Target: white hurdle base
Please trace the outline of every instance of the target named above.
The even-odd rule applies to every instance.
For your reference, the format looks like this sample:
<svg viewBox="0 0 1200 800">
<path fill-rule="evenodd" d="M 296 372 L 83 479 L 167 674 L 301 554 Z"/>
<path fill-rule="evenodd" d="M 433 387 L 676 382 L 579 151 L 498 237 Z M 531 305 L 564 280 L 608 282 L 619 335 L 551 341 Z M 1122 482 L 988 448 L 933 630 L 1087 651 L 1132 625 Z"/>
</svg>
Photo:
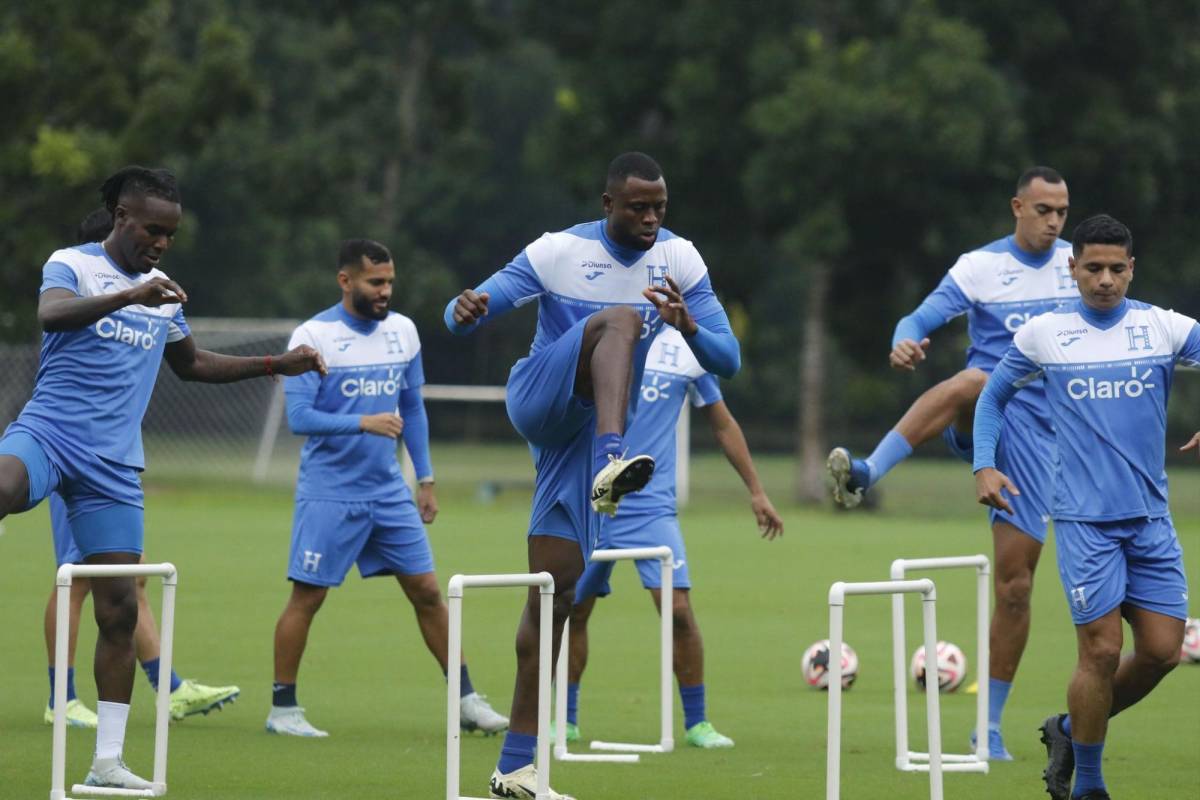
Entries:
<svg viewBox="0 0 1200 800">
<path fill-rule="evenodd" d="M 52 740 L 52 783 L 49 795 L 50 800 L 72 800 L 65 791 L 66 739 L 66 690 L 71 586 L 75 578 L 160 577 L 163 582 L 160 634 L 160 673 L 168 676 L 172 669 L 175 604 L 178 579 L 176 567 L 170 563 L 153 564 L 107 565 L 65 564 L 59 568 L 56 578 L 56 606 L 54 713 Z M 157 692 L 154 758 L 152 790 L 115 789 L 74 784 L 71 789 L 73 794 L 96 796 L 161 797 L 167 793 L 166 775 L 170 694 L 170 680 L 161 680 Z"/>
<path fill-rule="evenodd" d="M 989 770 L 988 717 L 990 665 L 989 637 L 990 633 L 990 561 L 986 555 L 980 555 L 893 560 L 890 571 L 891 580 L 904 580 L 910 571 L 940 570 L 964 568 L 976 570 L 976 649 L 978 689 L 976 700 L 976 752 L 969 754 L 941 754 L 944 771 L 987 774 Z M 892 600 L 893 634 L 893 657 L 896 752 L 895 765 L 898 770 L 909 772 L 924 772 L 929 770 L 929 754 L 908 750 L 908 735 L 906 645 L 904 598 L 903 594 L 894 594 Z"/>
<path fill-rule="evenodd" d="M 462 607 L 465 588 L 539 587 L 538 719 L 537 728 L 536 763 L 537 774 L 536 800 L 549 800 L 550 749 L 549 730 L 550 725 L 554 580 L 549 572 L 533 574 L 454 575 L 450 578 L 447 591 L 448 617 L 447 727 L 446 799 L 451 800 L 488 800 L 460 795 L 460 736 L 462 637 Z"/>
<path fill-rule="evenodd" d="M 667 753 L 673 751 L 673 702 L 672 693 L 673 625 L 670 605 L 673 595 L 673 553 L 668 545 L 648 548 L 604 549 L 594 551 L 591 558 L 593 562 L 654 559 L 660 561 L 662 607 L 660 615 L 660 741 L 656 744 L 592 741 L 589 748 L 600 752 L 593 754 L 577 754 L 569 752 L 566 740 L 567 711 L 566 688 L 568 679 L 569 639 L 569 619 L 564 626 L 562 644 L 556 669 L 556 697 L 554 758 L 561 761 L 623 763 L 637 763 L 640 759 L 639 753 Z"/>
</svg>

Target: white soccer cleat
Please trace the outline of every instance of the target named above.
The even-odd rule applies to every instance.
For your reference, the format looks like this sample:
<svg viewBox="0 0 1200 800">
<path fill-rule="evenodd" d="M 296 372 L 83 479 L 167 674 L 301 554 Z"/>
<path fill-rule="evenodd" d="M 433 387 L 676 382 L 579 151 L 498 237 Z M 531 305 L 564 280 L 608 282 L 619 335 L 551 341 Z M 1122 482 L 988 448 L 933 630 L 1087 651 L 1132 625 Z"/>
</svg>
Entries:
<svg viewBox="0 0 1200 800">
<path fill-rule="evenodd" d="M 135 790 L 152 790 L 154 785 L 132 773 L 126 766 L 120 757 L 104 759 L 94 759 L 92 766 L 84 782 L 85 786 Z"/>
<path fill-rule="evenodd" d="M 840 506 L 846 509 L 856 508 L 861 502 L 863 497 L 863 488 L 849 489 L 849 483 L 852 478 L 852 464 L 849 452 L 846 448 L 836 447 L 830 453 L 827 459 L 827 469 L 833 480 L 833 500 Z"/>
<path fill-rule="evenodd" d="M 655 466 L 654 458 L 646 455 L 637 455 L 627 460 L 609 454 L 609 463 L 600 470 L 594 478 L 590 500 L 594 512 L 616 516 L 618 505 L 623 496 L 639 491 L 646 486 L 653 474 Z"/>
<path fill-rule="evenodd" d="M 266 722 L 266 730 L 271 733 L 312 738 L 323 738 L 329 735 L 327 731 L 317 729 L 306 720 L 303 708 L 298 706 L 289 706 L 283 707 L 273 706 Z"/>
<path fill-rule="evenodd" d="M 467 731 L 481 730 L 485 735 L 491 735 L 507 729 L 510 720 L 494 710 L 482 695 L 473 692 L 461 698 L 460 713 L 460 727 Z"/>
<path fill-rule="evenodd" d="M 537 800 L 537 773 L 536 768 L 533 764 L 529 764 L 510 773 L 500 774 L 496 769 L 491 777 L 489 786 L 491 798 L 505 798 L 515 800 Z M 561 794 L 549 789 L 549 800 L 576 800 L 572 796 Z"/>
</svg>

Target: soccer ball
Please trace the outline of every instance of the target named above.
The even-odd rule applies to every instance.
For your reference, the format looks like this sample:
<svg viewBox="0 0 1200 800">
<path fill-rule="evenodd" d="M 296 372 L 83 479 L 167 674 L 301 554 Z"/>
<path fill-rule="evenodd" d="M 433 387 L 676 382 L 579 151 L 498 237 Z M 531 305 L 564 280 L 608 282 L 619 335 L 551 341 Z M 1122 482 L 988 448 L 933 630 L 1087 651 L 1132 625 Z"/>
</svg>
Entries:
<svg viewBox="0 0 1200 800">
<path fill-rule="evenodd" d="M 824 639 L 813 644 L 805 651 L 802 661 L 802 671 L 805 681 L 812 687 L 823 690 L 828 689 L 829 677 L 828 673 L 829 661 L 829 639 Z M 859 663 L 857 655 L 852 647 L 843 641 L 842 646 L 842 678 L 841 683 L 844 690 L 850 688 L 856 680 Z"/>
<path fill-rule="evenodd" d="M 1200 663 L 1200 619 L 1193 619 L 1189 618 L 1186 622 L 1184 639 L 1181 650 L 1181 657 L 1184 662 Z"/>
<path fill-rule="evenodd" d="M 939 689 L 943 692 L 952 692 L 959 688 L 965 679 L 967 671 L 967 660 L 961 649 L 951 642 L 939 641 L 937 645 L 937 664 Z M 923 645 L 916 650 L 911 661 L 910 674 L 919 689 L 926 690 L 926 668 L 925 649 Z"/>
</svg>

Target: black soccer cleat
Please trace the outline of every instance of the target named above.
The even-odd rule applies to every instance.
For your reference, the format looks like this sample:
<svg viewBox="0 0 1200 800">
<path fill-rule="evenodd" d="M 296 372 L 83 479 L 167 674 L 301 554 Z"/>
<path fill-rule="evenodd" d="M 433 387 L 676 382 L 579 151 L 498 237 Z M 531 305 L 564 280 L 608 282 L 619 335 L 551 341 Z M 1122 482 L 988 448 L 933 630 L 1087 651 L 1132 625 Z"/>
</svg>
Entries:
<svg viewBox="0 0 1200 800">
<path fill-rule="evenodd" d="M 1070 800 L 1071 782 L 1075 765 L 1072 739 L 1061 729 L 1061 722 L 1066 714 L 1056 714 L 1047 718 L 1040 727 L 1042 743 L 1046 746 L 1047 756 L 1047 765 L 1043 773 L 1047 793 L 1055 800 Z M 1093 800 L 1103 800 L 1108 794 L 1094 795 Z"/>
</svg>

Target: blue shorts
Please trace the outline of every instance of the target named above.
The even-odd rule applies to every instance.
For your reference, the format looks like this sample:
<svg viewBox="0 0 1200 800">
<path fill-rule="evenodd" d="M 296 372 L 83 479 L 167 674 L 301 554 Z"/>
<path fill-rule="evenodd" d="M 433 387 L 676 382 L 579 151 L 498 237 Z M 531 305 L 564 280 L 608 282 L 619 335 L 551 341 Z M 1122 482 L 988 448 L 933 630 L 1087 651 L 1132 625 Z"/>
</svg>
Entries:
<svg viewBox="0 0 1200 800">
<path fill-rule="evenodd" d="M 413 575 L 434 572 L 434 563 L 431 548 L 417 508 L 410 497 L 351 502 L 305 499 L 296 499 L 289 561 L 288 578 L 302 583 L 329 587 L 341 585 L 352 564 L 356 563 L 363 578 L 392 574 Z"/>
<path fill-rule="evenodd" d="M 59 567 L 65 564 L 75 564 L 82 562 L 82 554 L 75 542 L 71 526 L 68 517 L 68 512 L 65 502 L 58 493 L 51 493 L 48 502 L 51 521 L 53 541 L 56 563 Z"/>
<path fill-rule="evenodd" d="M 575 395 L 574 386 L 587 318 L 577 322 L 553 343 L 516 363 L 512 369 L 507 383 L 506 404 L 509 417 L 518 433 L 529 442 L 535 464 L 536 476 L 529 535 L 548 535 L 578 542 L 585 564 L 599 535 L 599 521 L 589 502 L 592 478 L 595 411 L 592 404 Z"/>
<path fill-rule="evenodd" d="M 73 538 L 78 550 L 77 562 L 93 554 L 108 552 L 142 553 L 144 537 L 143 506 L 144 499 L 137 469 L 106 460 L 83 448 L 45 439 L 14 423 L 0 440 L 0 454 L 18 458 L 25 466 L 29 483 L 29 497 L 25 510 L 31 509 L 52 494 L 61 495 L 68 523 L 67 539 Z"/>
<path fill-rule="evenodd" d="M 623 549 L 669 545 L 673 553 L 673 587 L 677 589 L 690 589 L 691 585 L 682 533 L 676 516 L 620 515 L 602 522 L 600 544 L 602 548 Z M 593 562 L 588 564 L 576 586 L 575 599 L 577 603 L 593 595 L 604 597 L 611 593 L 609 580 L 616 562 Z M 644 589 L 660 589 L 662 583 L 661 562 L 654 558 L 634 561 Z"/>
<path fill-rule="evenodd" d="M 1125 603 L 1179 619 L 1186 619 L 1188 586 L 1183 566 L 1182 552 L 1171 518 L 1167 516 L 1155 519 L 1136 519 L 1107 522 L 1055 521 L 1058 567 L 1074 623 L 1080 625 L 1096 620 Z"/>
</svg>

